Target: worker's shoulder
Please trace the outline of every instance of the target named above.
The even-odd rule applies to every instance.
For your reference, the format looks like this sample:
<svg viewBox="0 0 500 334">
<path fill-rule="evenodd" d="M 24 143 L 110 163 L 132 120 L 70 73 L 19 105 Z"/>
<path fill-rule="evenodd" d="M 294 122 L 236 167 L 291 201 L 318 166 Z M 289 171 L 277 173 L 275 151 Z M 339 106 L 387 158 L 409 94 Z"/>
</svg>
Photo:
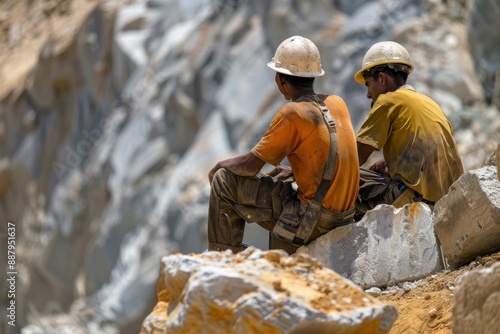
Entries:
<svg viewBox="0 0 500 334">
<path fill-rule="evenodd" d="M 317 102 L 314 101 L 314 99 L 308 97 L 306 98 L 301 98 L 295 101 L 290 101 L 281 107 L 280 112 L 284 114 L 288 114 L 301 113 L 311 109 L 313 105 L 317 107 Z M 323 100 L 328 109 L 334 108 L 338 110 L 344 110 L 348 113 L 347 107 L 344 101 L 340 96 L 334 95 L 318 94 L 318 97 Z"/>
<path fill-rule="evenodd" d="M 336 95 L 321 95 L 322 98 L 329 109 L 334 108 L 338 110 L 339 111 L 347 112 L 348 114 L 348 109 L 346 104 L 345 102 L 340 96 Z"/>
<path fill-rule="evenodd" d="M 299 112 L 303 107 L 303 103 L 302 102 L 294 101 L 288 101 L 280 108 L 279 113 L 284 114 L 291 114 Z"/>
<path fill-rule="evenodd" d="M 344 101 L 340 96 L 332 94 L 331 95 L 321 94 L 319 95 L 317 95 L 325 101 L 341 102 L 344 103 Z"/>
<path fill-rule="evenodd" d="M 382 94 L 381 93 L 377 99 L 376 104 L 383 106 L 399 105 L 410 104 L 420 101 L 431 100 L 430 98 L 423 94 L 419 93 L 414 90 L 410 89 L 400 89 Z"/>
<path fill-rule="evenodd" d="M 409 86 L 411 88 L 400 88 L 394 91 L 379 95 L 384 100 L 390 101 L 393 100 L 432 100 L 430 97 L 413 89 L 413 87 Z"/>
</svg>

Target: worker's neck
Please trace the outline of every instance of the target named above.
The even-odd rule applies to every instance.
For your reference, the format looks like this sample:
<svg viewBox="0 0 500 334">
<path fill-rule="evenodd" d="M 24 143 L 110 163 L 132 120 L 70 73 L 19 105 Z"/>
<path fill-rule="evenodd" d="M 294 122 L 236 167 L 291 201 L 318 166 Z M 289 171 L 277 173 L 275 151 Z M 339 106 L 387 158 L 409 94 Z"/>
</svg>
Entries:
<svg viewBox="0 0 500 334">
<path fill-rule="evenodd" d="M 313 88 L 307 88 L 299 87 L 297 88 L 293 88 L 293 89 L 290 93 L 290 97 L 292 101 L 295 101 L 301 97 L 307 95 L 315 95 L 315 92 Z"/>
<path fill-rule="evenodd" d="M 393 92 L 400 88 L 402 85 L 399 84 L 395 82 L 393 78 L 388 76 L 388 79 L 386 85 L 388 93 L 389 92 Z"/>
</svg>

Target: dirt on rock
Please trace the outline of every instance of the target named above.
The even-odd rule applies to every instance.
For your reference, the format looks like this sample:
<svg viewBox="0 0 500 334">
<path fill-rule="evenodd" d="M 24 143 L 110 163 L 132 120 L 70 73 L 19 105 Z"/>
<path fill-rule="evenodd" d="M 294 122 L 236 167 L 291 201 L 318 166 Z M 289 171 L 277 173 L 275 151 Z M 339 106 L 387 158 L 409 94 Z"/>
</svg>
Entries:
<svg viewBox="0 0 500 334">
<path fill-rule="evenodd" d="M 429 333 L 436 334 L 452 334 L 452 311 L 454 295 L 457 279 L 463 274 L 470 271 L 490 267 L 495 263 L 500 262 L 500 252 L 488 256 L 480 257 L 470 263 L 455 270 L 449 270 L 433 275 L 409 285 L 408 289 L 402 288 L 388 289 L 381 294 L 378 298 L 379 300 L 395 306 L 398 310 L 399 316 L 391 329 L 390 334 L 425 334 Z"/>
</svg>

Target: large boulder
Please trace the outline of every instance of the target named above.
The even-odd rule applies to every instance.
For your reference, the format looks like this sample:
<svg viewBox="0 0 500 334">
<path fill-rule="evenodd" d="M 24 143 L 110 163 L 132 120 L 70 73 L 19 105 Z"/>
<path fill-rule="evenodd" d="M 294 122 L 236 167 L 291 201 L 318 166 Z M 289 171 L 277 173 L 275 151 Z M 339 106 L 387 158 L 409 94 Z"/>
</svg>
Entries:
<svg viewBox="0 0 500 334">
<path fill-rule="evenodd" d="M 500 240 L 498 236 L 500 232 L 500 183 L 497 177 L 497 166 L 486 166 L 482 168 L 470 171 L 461 176 L 451 187 L 449 193 L 435 204 L 435 229 L 442 246 L 443 254 L 453 266 L 463 264 L 479 256 L 500 250 Z"/>
<path fill-rule="evenodd" d="M 257 333 L 261 332 L 272 333 L 387 333 L 397 317 L 397 310 L 392 306 L 383 304 L 365 293 L 356 285 L 326 268 L 316 260 L 304 254 L 290 257 L 283 251 L 261 251 L 251 247 L 238 254 L 213 252 L 203 254 L 179 255 L 170 255 L 162 259 L 161 275 L 158 284 L 158 303 L 152 314 L 144 321 L 141 333 Z"/>
<path fill-rule="evenodd" d="M 324 265 L 365 288 L 372 287 L 383 287 L 402 282 L 416 280 L 437 272 L 443 269 L 442 259 L 433 228 L 432 212 L 427 204 L 419 203 L 413 203 L 397 209 L 389 205 L 380 205 L 366 214 L 361 221 L 335 229 L 317 239 L 309 245 L 299 249 L 297 253 L 307 254 L 321 261 Z"/>
<path fill-rule="evenodd" d="M 486 269 L 477 270 L 466 273 L 459 277 L 453 303 L 453 316 L 452 323 L 453 333 L 458 334 L 474 333 L 493 334 L 497 334 L 500 327 L 500 318 L 497 313 L 500 307 L 500 262 L 491 267 Z"/>
</svg>

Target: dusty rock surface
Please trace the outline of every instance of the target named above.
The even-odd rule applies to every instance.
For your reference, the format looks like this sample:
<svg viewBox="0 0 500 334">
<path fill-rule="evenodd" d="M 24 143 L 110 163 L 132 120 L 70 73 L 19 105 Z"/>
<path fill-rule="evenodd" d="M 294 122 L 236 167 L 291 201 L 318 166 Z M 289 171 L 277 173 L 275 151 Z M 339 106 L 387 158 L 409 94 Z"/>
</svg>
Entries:
<svg viewBox="0 0 500 334">
<path fill-rule="evenodd" d="M 333 230 L 315 240 L 309 245 L 299 248 L 297 253 L 305 253 L 319 260 L 329 268 L 364 288 L 375 287 L 384 287 L 407 281 L 412 281 L 423 278 L 443 270 L 441 254 L 434 232 L 432 212 L 428 205 L 423 203 L 414 203 L 397 209 L 389 205 L 381 205 L 367 213 L 359 222 L 340 227 Z"/>
<path fill-rule="evenodd" d="M 381 292 L 377 298 L 382 302 L 392 304 L 398 309 L 399 315 L 391 329 L 390 334 L 410 333 L 415 334 L 452 334 L 452 309 L 454 301 L 455 289 L 458 278 L 463 274 L 478 269 L 487 268 L 500 261 L 500 253 L 494 253 L 494 254 L 476 259 L 468 264 L 461 267 L 456 270 L 443 272 L 433 275 L 421 280 L 396 287 L 389 288 Z"/>
<path fill-rule="evenodd" d="M 158 302 L 154 310 L 144 321 L 141 334 L 162 333 L 261 333 L 362 333 L 386 333 L 397 316 L 395 308 L 384 304 L 365 293 L 356 285 L 325 267 L 318 261 L 305 254 L 289 257 L 286 252 L 277 250 L 263 251 L 251 247 L 235 255 L 229 252 L 209 252 L 204 254 L 172 255 L 163 258 L 157 290 Z"/>
<path fill-rule="evenodd" d="M 497 168 L 493 166 L 486 166 L 479 169 L 469 171 L 462 175 L 451 187 L 449 193 L 442 198 L 435 206 L 435 231 L 441 243 L 444 256 L 454 265 L 459 265 L 470 262 L 475 257 L 497 251 L 500 247 L 498 237 L 500 230 L 500 184 L 497 178 Z"/>
</svg>

